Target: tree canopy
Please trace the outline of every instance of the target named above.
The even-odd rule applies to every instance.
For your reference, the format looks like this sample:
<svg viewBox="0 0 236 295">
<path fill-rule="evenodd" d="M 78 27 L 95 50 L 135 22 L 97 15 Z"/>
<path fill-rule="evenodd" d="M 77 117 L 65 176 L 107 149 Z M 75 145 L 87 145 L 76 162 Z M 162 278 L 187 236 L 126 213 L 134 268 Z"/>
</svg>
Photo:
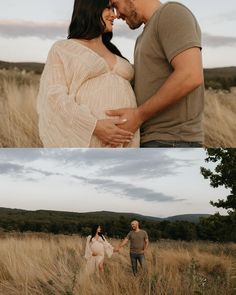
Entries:
<svg viewBox="0 0 236 295">
<path fill-rule="evenodd" d="M 201 167 L 201 172 L 205 179 L 209 179 L 212 187 L 216 188 L 220 186 L 224 186 L 225 188 L 230 190 L 230 194 L 224 199 L 220 199 L 216 202 L 211 201 L 212 205 L 218 208 L 222 208 L 226 209 L 230 213 L 236 213 L 236 149 L 229 149 L 218 148 L 216 149 L 207 149 L 207 158 L 204 160 L 209 163 L 209 162 L 216 163 L 216 165 L 213 171 L 207 168 Z"/>
</svg>

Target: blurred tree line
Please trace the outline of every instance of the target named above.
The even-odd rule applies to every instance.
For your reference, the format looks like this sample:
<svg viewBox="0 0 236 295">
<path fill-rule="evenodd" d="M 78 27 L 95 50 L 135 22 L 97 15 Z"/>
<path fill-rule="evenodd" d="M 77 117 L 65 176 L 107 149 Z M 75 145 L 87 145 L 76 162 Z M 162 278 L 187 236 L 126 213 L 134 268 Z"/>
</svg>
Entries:
<svg viewBox="0 0 236 295">
<path fill-rule="evenodd" d="M 230 67 L 226 68 L 205 69 L 204 72 L 205 85 L 206 89 L 210 88 L 214 89 L 219 90 L 221 89 L 230 91 L 231 86 L 232 87 L 236 87 L 236 67 Z"/>
<path fill-rule="evenodd" d="M 83 236 L 86 236 L 90 234 L 91 228 L 94 224 L 100 224 L 102 227 L 105 234 L 112 238 L 122 239 L 126 236 L 130 229 L 130 222 L 135 218 L 121 215 L 119 217 L 111 218 L 113 217 L 105 218 L 107 217 L 97 215 L 96 218 L 90 216 L 89 214 L 80 218 L 73 217 L 69 218 L 70 213 L 64 213 L 65 218 L 63 218 L 63 214 L 55 213 L 50 216 L 50 211 L 44 211 L 27 214 L 27 211 L 12 215 L 0 213 L 0 228 L 5 231 L 14 231 L 25 232 L 29 231 L 34 232 L 41 232 L 57 234 L 67 234 L 65 235 L 79 234 Z M 217 214 L 206 218 L 200 218 L 200 222 L 196 223 L 185 221 L 168 221 L 170 220 L 155 221 L 144 219 L 139 219 L 142 228 L 148 232 L 151 241 L 155 241 L 161 239 L 186 240 L 187 241 L 196 240 L 227 241 L 236 241 L 235 225 L 233 227 L 233 219 L 235 224 L 236 218 L 231 215 L 232 221 L 228 216 L 221 216 Z"/>
</svg>

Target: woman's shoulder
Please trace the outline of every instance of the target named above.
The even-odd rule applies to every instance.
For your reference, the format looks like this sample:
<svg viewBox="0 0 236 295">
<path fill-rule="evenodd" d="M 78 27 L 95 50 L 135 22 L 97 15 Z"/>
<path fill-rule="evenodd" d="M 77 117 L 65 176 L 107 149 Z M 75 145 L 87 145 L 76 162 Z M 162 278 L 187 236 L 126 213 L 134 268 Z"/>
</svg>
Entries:
<svg viewBox="0 0 236 295">
<path fill-rule="evenodd" d="M 53 51 L 63 51 L 67 52 L 69 51 L 70 53 L 77 52 L 77 54 L 79 50 L 80 54 L 84 49 L 84 47 L 80 46 L 78 46 L 77 42 L 71 39 L 60 39 L 62 40 L 58 40 L 52 44 L 51 49 Z"/>
<path fill-rule="evenodd" d="M 58 40 L 53 43 L 51 47 L 51 50 L 61 48 L 65 46 L 67 40 L 65 39 L 60 39 L 62 40 Z"/>
</svg>

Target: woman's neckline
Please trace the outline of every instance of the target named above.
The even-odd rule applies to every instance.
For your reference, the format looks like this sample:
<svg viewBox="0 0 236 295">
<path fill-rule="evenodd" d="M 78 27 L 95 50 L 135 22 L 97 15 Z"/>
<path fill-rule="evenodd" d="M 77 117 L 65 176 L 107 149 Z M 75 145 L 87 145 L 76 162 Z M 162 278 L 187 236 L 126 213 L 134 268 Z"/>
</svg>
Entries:
<svg viewBox="0 0 236 295">
<path fill-rule="evenodd" d="M 69 40 L 73 41 L 72 42 L 85 48 L 93 54 L 102 60 L 105 64 L 109 72 L 113 72 L 115 69 L 117 65 L 118 61 L 118 56 L 115 54 L 114 54 L 116 59 L 113 66 L 112 65 L 112 69 L 104 57 L 102 56 L 94 50 L 82 43 L 80 40 L 76 39 L 67 39 Z"/>
</svg>

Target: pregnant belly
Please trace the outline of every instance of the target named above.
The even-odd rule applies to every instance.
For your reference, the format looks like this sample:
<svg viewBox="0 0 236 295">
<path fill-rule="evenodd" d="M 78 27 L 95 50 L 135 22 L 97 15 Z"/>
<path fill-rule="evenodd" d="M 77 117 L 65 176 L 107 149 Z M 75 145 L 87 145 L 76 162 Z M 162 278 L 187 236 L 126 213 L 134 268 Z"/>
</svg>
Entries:
<svg viewBox="0 0 236 295">
<path fill-rule="evenodd" d="M 94 79 L 88 81 L 82 85 L 77 94 L 76 98 L 76 102 L 84 105 L 88 106 L 91 112 L 99 119 L 103 119 L 107 117 L 105 113 L 108 110 L 116 109 L 121 108 L 132 108 L 137 106 L 135 96 L 132 88 L 129 82 L 125 80 L 120 78 L 114 77 L 114 79 L 108 79 L 100 80 L 99 85 L 96 83 L 94 83 Z"/>
<path fill-rule="evenodd" d="M 104 254 L 104 249 L 103 245 L 99 242 L 94 242 L 92 246 L 91 247 L 92 252 L 96 254 L 96 255 L 103 256 Z"/>
</svg>

